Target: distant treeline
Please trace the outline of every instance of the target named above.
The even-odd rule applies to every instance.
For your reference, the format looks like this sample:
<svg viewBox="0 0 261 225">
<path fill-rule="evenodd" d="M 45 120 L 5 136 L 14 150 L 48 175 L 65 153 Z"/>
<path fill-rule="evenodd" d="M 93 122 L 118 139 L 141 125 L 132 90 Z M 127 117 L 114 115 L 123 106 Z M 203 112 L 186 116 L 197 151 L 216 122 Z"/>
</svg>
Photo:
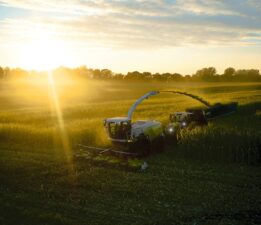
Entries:
<svg viewBox="0 0 261 225">
<path fill-rule="evenodd" d="M 170 82 L 168 81 L 183 82 L 183 81 L 190 82 L 202 82 L 200 81 L 207 82 L 261 82 L 261 76 L 258 69 L 243 69 L 237 70 L 231 67 L 225 69 L 223 74 L 218 74 L 214 67 L 203 68 L 199 70 L 194 74 L 190 75 L 182 75 L 178 73 L 156 73 L 133 71 L 135 72 L 129 72 L 126 74 L 118 73 L 114 73 L 108 69 L 91 69 L 84 66 L 80 66 L 82 67 L 74 68 L 60 67 L 54 70 L 53 69 L 53 74 L 59 76 L 68 76 L 99 80 L 99 79 L 104 80 L 143 80 L 147 81 L 152 80 Z M 28 71 L 18 68 L 0 67 L 0 79 L 19 78 L 24 78 L 34 76 L 46 75 L 47 72 L 32 71 Z"/>
</svg>

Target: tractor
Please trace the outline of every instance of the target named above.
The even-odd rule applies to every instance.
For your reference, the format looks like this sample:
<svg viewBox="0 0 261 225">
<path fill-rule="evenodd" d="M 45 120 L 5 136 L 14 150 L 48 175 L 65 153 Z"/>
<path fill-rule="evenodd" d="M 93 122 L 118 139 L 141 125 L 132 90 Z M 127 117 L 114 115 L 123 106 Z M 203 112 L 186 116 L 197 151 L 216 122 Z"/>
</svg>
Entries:
<svg viewBox="0 0 261 225">
<path fill-rule="evenodd" d="M 199 126 L 203 126 L 208 125 L 209 120 L 235 112 L 237 108 L 237 102 L 233 102 L 225 104 L 219 103 L 212 105 L 198 97 L 191 94 L 183 93 L 198 100 L 205 105 L 205 108 L 191 108 L 186 110 L 186 112 L 177 112 L 170 114 L 169 121 L 170 119 L 170 123 L 166 126 L 165 131 L 165 135 L 168 142 L 173 143 L 177 143 L 180 138 L 180 134 L 181 130 L 185 128 L 188 129 L 192 129 Z"/>
<path fill-rule="evenodd" d="M 165 131 L 164 129 L 166 138 L 169 143 L 177 143 L 180 138 L 180 133 L 182 129 L 192 129 L 197 126 L 203 126 L 208 124 L 208 122 L 205 116 L 205 114 L 203 110 L 188 110 L 185 112 L 177 112 L 170 114 L 169 120 L 170 120 L 169 124 L 166 126 Z"/>
</svg>

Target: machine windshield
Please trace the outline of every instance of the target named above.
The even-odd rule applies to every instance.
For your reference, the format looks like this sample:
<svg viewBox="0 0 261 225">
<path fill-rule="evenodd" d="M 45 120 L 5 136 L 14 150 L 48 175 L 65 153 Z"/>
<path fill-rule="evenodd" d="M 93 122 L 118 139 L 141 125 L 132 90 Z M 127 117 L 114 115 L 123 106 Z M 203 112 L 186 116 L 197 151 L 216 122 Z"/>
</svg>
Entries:
<svg viewBox="0 0 261 225">
<path fill-rule="evenodd" d="M 122 122 L 109 122 L 107 127 L 108 131 L 110 137 L 114 139 L 128 139 L 129 135 L 130 137 L 131 126 L 130 122 L 126 121 Z"/>
<path fill-rule="evenodd" d="M 174 113 L 176 114 L 171 114 L 170 117 L 170 121 L 173 122 L 177 122 L 179 123 L 184 122 L 188 122 L 190 119 L 191 114 L 190 116 L 190 114 L 180 113 Z"/>
</svg>

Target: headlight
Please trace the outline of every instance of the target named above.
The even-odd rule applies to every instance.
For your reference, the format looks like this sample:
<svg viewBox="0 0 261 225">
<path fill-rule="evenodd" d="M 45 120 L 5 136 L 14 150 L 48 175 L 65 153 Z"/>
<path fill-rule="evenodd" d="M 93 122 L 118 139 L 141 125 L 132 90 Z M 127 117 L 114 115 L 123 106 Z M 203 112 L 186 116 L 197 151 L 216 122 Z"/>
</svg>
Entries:
<svg viewBox="0 0 261 225">
<path fill-rule="evenodd" d="M 170 127 L 167 129 L 169 133 L 170 133 L 174 132 L 174 128 L 172 127 Z"/>
<path fill-rule="evenodd" d="M 181 123 L 182 127 L 184 127 L 188 124 L 185 122 L 183 122 Z"/>
</svg>

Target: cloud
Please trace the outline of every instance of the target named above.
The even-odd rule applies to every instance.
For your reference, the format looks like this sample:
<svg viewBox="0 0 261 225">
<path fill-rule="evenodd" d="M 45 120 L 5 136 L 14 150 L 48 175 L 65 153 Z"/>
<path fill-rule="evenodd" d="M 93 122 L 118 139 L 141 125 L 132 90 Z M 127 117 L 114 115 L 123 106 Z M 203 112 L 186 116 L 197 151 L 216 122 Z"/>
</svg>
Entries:
<svg viewBox="0 0 261 225">
<path fill-rule="evenodd" d="M 259 0 L 214 0 L 210 1 L 204 0 L 188 0 L 184 1 L 180 0 L 135 0 L 131 1 L 107 0 L 94 0 L 86 1 L 74 0 L 60 1 L 58 5 L 55 1 L 48 0 L 44 1 L 28 0 L 0 0 L 0 6 L 9 7 L 22 8 L 34 13 L 34 16 L 30 16 L 22 18 L 7 18 L 0 20 L 0 41 L 29 41 L 35 37 L 32 34 L 32 30 L 42 29 L 48 31 L 53 38 L 58 40 L 62 40 L 71 44 L 76 44 L 84 46 L 96 46 L 116 48 L 159 48 L 189 45 L 249 45 L 260 45 L 261 27 L 261 4 Z"/>
</svg>

